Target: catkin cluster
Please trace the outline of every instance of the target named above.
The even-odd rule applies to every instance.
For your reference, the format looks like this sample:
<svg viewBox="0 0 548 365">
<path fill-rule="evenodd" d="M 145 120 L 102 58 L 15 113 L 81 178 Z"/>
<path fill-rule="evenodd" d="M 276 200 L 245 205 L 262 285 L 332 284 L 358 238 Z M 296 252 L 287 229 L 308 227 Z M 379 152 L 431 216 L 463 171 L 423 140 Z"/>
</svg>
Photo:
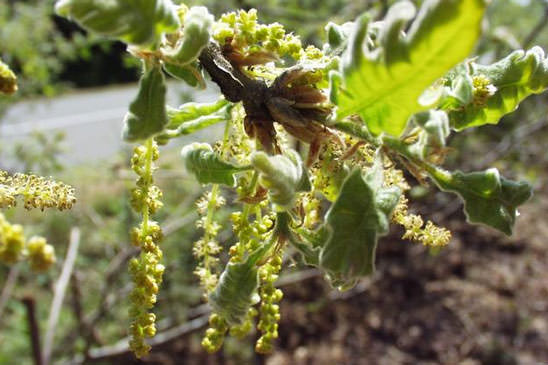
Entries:
<svg viewBox="0 0 548 365">
<path fill-rule="evenodd" d="M 132 321 L 130 328 L 130 347 L 139 358 L 145 355 L 150 351 L 150 346 L 145 342 L 145 338 L 154 336 L 156 332 L 155 322 L 156 318 L 154 314 L 150 312 L 156 302 L 156 297 L 162 281 L 164 266 L 160 263 L 162 258 L 162 252 L 158 244 L 162 237 L 162 233 L 159 225 L 149 218 L 163 206 L 160 200 L 162 194 L 159 188 L 153 184 L 153 173 L 155 169 L 154 162 L 160 157 L 157 146 L 150 138 L 145 145 L 136 147 L 131 162 L 132 169 L 138 176 L 136 187 L 132 190 L 131 203 L 134 210 L 142 215 L 142 223 L 131 231 L 131 242 L 142 249 L 138 258 L 134 258 L 130 261 L 129 270 L 134 286 L 130 296 L 130 303 L 129 315 Z"/>
<path fill-rule="evenodd" d="M 9 208 L 17 205 L 17 197 L 22 197 L 26 209 L 38 208 L 42 210 L 55 207 L 59 210 L 71 209 L 76 200 L 74 193 L 74 188 L 61 182 L 30 174 L 24 174 L 18 173 L 11 175 L 4 171 L 0 170 L 0 208 Z"/>
<path fill-rule="evenodd" d="M 442 247 L 447 245 L 451 239 L 451 232 L 443 227 L 436 226 L 433 222 L 429 221 L 428 220 L 425 226 L 421 216 L 414 214 L 408 213 L 408 200 L 402 195 L 398 204 L 396 207 L 392 216 L 392 220 L 404 228 L 405 232 L 401 239 L 406 239 L 421 243 L 425 246 L 432 247 Z"/>
<path fill-rule="evenodd" d="M 282 291 L 274 286 L 275 281 L 277 280 L 282 267 L 282 252 L 280 251 L 270 259 L 270 261 L 261 267 L 259 274 L 261 282 L 259 293 L 261 299 L 261 303 L 259 311 L 260 315 L 257 327 L 259 331 L 263 334 L 257 341 L 255 349 L 259 353 L 268 353 L 272 352 L 273 346 L 273 342 L 278 336 L 278 323 L 280 319 L 279 303 L 283 296 Z"/>
<path fill-rule="evenodd" d="M 0 212 L 0 262 L 8 264 L 13 264 L 22 260 L 28 259 L 31 269 L 38 272 L 47 270 L 56 260 L 54 247 L 48 244 L 45 238 L 37 236 L 32 237 L 26 241 L 22 225 L 14 224 L 10 224 Z"/>
<path fill-rule="evenodd" d="M 197 203 L 197 208 L 198 212 L 201 216 L 196 223 L 198 228 L 203 229 L 204 233 L 201 239 L 195 242 L 193 249 L 194 255 L 198 261 L 198 265 L 194 272 L 200 280 L 201 285 L 204 289 L 204 295 L 206 296 L 216 287 L 218 280 L 218 276 L 215 269 L 219 261 L 218 256 L 222 250 L 222 248 L 216 239 L 218 232 L 221 227 L 214 219 L 214 214 L 217 209 L 224 205 L 225 201 L 223 197 L 219 195 L 219 185 L 213 185 L 212 190 L 204 195 Z"/>
</svg>

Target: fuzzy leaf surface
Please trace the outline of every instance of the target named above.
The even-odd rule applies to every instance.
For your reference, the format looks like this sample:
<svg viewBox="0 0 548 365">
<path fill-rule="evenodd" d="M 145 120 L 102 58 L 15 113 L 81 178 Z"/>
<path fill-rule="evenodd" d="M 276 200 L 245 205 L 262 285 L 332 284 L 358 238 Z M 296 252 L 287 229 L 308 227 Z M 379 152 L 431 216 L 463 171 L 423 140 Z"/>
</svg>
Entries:
<svg viewBox="0 0 548 365">
<path fill-rule="evenodd" d="M 187 170 L 194 175 L 201 184 L 206 184 L 211 183 L 231 186 L 235 186 L 235 179 L 234 174 L 248 168 L 237 166 L 228 162 L 224 161 L 214 152 L 212 147 L 206 143 L 199 143 L 195 142 L 184 147 L 181 152 Z"/>
<path fill-rule="evenodd" d="M 292 150 L 287 150 L 287 156 L 281 155 L 270 156 L 261 151 L 253 153 L 251 160 L 251 164 L 256 170 L 260 172 L 260 182 L 265 188 L 269 189 L 269 194 L 272 202 L 281 210 L 291 209 L 297 192 L 305 191 L 309 191 L 311 187 L 307 173 L 300 157 L 298 153 Z"/>
<path fill-rule="evenodd" d="M 429 174 L 441 190 L 458 194 L 464 200 L 464 211 L 469 222 L 485 224 L 511 236 L 516 217 L 517 207 L 527 201 L 532 195 L 532 187 L 526 182 L 515 182 L 501 177 L 497 169 L 493 168 L 480 172 L 464 173 L 460 171 L 448 172 L 438 168 L 430 168 Z"/>
<path fill-rule="evenodd" d="M 489 124 L 497 124 L 503 116 L 514 111 L 519 106 L 520 102 L 530 95 L 544 92 L 548 87 L 548 59 L 541 47 L 534 47 L 526 52 L 522 50 L 515 51 L 505 58 L 491 65 L 470 64 L 470 78 L 481 76 L 486 77 L 494 88 L 494 95 L 488 96 L 485 103 L 474 100 L 449 112 L 451 126 L 458 131 L 468 128 Z"/>
<path fill-rule="evenodd" d="M 339 196 L 326 214 L 326 227 L 329 232 L 327 239 L 320 252 L 320 265 L 327 273 L 334 286 L 347 290 L 355 284 L 358 278 L 373 273 L 375 266 L 375 254 L 378 238 L 386 234 L 389 228 L 389 217 L 397 203 L 401 192 L 397 187 L 382 187 L 382 169 L 377 165 L 369 175 L 364 179 L 360 170 L 354 170 L 347 178 L 343 184 Z"/>
<path fill-rule="evenodd" d="M 122 134 L 125 141 L 132 142 L 146 139 L 162 131 L 168 122 L 168 120 L 165 103 L 166 101 L 166 87 L 164 75 L 159 65 L 151 65 L 140 78 L 138 94 L 131 103 L 124 119 L 124 125 Z"/>
</svg>

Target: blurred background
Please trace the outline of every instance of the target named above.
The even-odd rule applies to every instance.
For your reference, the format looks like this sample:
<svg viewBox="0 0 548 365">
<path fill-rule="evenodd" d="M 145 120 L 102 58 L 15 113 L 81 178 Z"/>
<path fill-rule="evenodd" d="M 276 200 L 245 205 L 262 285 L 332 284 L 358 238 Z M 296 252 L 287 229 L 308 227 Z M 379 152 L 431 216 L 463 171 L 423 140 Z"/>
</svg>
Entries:
<svg viewBox="0 0 548 365">
<path fill-rule="evenodd" d="M 253 354 L 254 335 L 243 341 L 228 338 L 221 353 L 208 356 L 200 347 L 200 338 L 207 321 L 209 307 L 203 304 L 195 276 L 191 245 L 201 234 L 194 224 L 197 217 L 194 204 L 204 190 L 185 173 L 178 154 L 184 140 L 163 150 L 157 179 L 165 195 L 165 206 L 158 217 L 167 236 L 163 243 L 166 273 L 157 308 L 159 331 L 154 349 L 146 364 L 171 364 L 548 364 L 548 186 L 548 94 L 528 98 L 516 112 L 504 118 L 498 126 L 487 126 L 453 136 L 447 166 L 469 171 L 495 166 L 507 177 L 528 180 L 535 186 L 535 197 L 522 208 L 514 236 L 509 238 L 485 228 L 465 224 L 459 200 L 424 186 L 413 188 L 413 210 L 454 232 L 452 243 L 438 254 L 400 239 L 401 233 L 397 228 L 379 244 L 376 274 L 344 294 L 332 290 L 316 271 L 292 262 L 278 282 L 285 294 L 281 307 L 280 339 L 272 356 Z M 135 92 L 139 69 L 122 44 L 89 36 L 75 25 L 52 14 L 54 0 L 3 0 L 0 4 L 0 57 L 18 73 L 21 88 L 14 98 L 0 97 L 0 169 L 50 175 L 76 187 L 78 203 L 72 211 L 42 213 L 15 209 L 5 212 L 8 219 L 27 225 L 28 234 L 43 234 L 55 247 L 59 262 L 45 274 L 34 274 L 24 264 L 10 268 L 0 265 L 0 364 L 33 364 L 26 302 L 34 303 L 40 333 L 45 333 L 55 284 L 59 277 L 72 229 L 81 231 L 79 251 L 55 331 L 53 353 L 54 363 L 138 364 L 125 345 L 129 283 L 126 263 L 135 253 L 126 233 L 139 220 L 129 208 L 127 191 L 135 179 L 128 167 L 131 146 L 120 142 L 122 119 Z M 307 42 L 321 46 L 324 40 L 323 28 L 328 20 L 341 24 L 369 9 L 382 16 L 393 0 L 206 0 L 184 2 L 188 5 L 206 5 L 216 16 L 228 10 L 257 8 L 261 22 L 280 22 Z M 538 45 L 548 51 L 548 0 L 493 0 L 487 13 L 484 35 L 477 47 L 478 62 L 491 63 L 514 50 Z M 173 80 L 169 84 L 169 102 L 174 106 L 187 101 L 214 101 L 220 94 L 214 85 L 199 93 Z M 228 216 L 234 208 L 229 205 L 217 216 L 225 228 L 220 234 L 221 241 L 229 246 L 232 239 Z M 223 133 L 214 127 L 185 141 L 212 141 Z"/>
</svg>

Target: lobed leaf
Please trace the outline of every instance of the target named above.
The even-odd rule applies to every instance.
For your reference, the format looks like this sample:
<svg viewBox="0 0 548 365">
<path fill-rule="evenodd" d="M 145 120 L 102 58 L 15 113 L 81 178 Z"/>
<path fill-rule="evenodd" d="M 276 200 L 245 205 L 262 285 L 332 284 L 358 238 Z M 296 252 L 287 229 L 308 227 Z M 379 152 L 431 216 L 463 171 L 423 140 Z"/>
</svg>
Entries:
<svg viewBox="0 0 548 365">
<path fill-rule="evenodd" d="M 164 75 L 159 65 L 155 64 L 146 66 L 145 72 L 141 77 L 139 84 L 139 90 L 137 96 L 131 103 L 124 119 L 124 125 L 122 133 L 123 139 L 130 142 L 147 139 L 162 131 L 168 122 L 168 120 L 165 103 L 166 101 L 166 87 Z"/>
<path fill-rule="evenodd" d="M 340 118 L 359 113 L 372 134 L 388 133 L 397 137 L 402 133 L 410 116 L 425 109 L 417 100 L 426 88 L 469 55 L 480 34 L 480 25 L 485 7 L 484 0 L 426 0 L 406 35 L 402 34 L 407 22 L 414 16 L 415 8 L 409 1 L 402 1 L 391 7 L 382 23 L 370 23 L 368 15 L 362 15 L 355 23 L 354 29 L 350 37 L 348 47 L 343 55 L 339 74 L 331 73 L 331 99 L 337 106 L 337 117 Z M 365 43 L 376 43 L 376 47 L 367 46 Z M 376 37 L 368 36 L 368 32 Z"/>
<path fill-rule="evenodd" d="M 516 217 L 516 208 L 527 201 L 532 196 L 532 187 L 526 182 L 515 182 L 501 177 L 497 169 L 492 168 L 482 172 L 464 173 L 460 171 L 448 172 L 438 168 L 431 167 L 428 172 L 441 190 L 458 194 L 464 200 L 464 211 L 470 223 L 481 223 L 494 228 L 506 234 L 511 236 Z"/>
<path fill-rule="evenodd" d="M 399 199 L 401 192 L 398 187 L 383 187 L 383 173 L 381 163 L 379 160 L 364 180 L 361 170 L 354 170 L 344 182 L 338 197 L 327 213 L 325 226 L 328 230 L 329 234 L 320 252 L 320 267 L 324 269 L 335 286 L 345 289 L 353 286 L 359 277 L 369 275 L 374 271 L 375 252 L 378 238 L 386 234 L 389 228 L 389 218 Z"/>
<path fill-rule="evenodd" d="M 247 167 L 240 167 L 224 161 L 215 153 L 210 145 L 206 143 L 198 143 L 196 142 L 183 147 L 181 154 L 185 162 L 186 169 L 196 177 L 201 184 L 215 183 L 213 184 L 224 184 L 230 186 L 235 186 L 235 181 L 234 174 L 248 169 Z"/>
<path fill-rule="evenodd" d="M 463 103 L 449 112 L 451 126 L 458 131 L 468 128 L 488 124 L 496 124 L 505 115 L 514 111 L 527 96 L 545 91 L 548 87 L 548 59 L 541 47 L 534 47 L 526 52 L 522 50 L 515 51 L 505 58 L 491 65 L 482 65 L 474 63 L 469 63 L 469 79 L 483 77 L 490 85 L 492 91 L 484 97 L 485 101 L 477 98 L 478 88 L 475 89 L 476 97 L 466 103 Z M 480 94 L 487 91 L 478 90 Z"/>
<path fill-rule="evenodd" d="M 138 45 L 148 45 L 156 42 L 162 33 L 175 31 L 180 25 L 175 5 L 169 0 L 58 0 L 54 8 L 58 15 L 72 19 L 85 29 L 97 34 L 118 39 L 129 44 Z"/>
</svg>

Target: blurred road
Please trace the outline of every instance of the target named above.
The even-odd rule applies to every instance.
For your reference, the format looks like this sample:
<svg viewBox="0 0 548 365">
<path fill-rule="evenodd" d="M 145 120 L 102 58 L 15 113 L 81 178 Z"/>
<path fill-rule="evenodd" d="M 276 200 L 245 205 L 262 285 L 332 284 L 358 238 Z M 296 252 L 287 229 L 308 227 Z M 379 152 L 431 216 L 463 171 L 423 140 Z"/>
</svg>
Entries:
<svg viewBox="0 0 548 365">
<path fill-rule="evenodd" d="M 130 85 L 81 91 L 72 93 L 52 99 L 40 99 L 18 103 L 10 108 L 0 124 L 0 145 L 4 151 L 9 151 L 10 144 L 24 141 L 34 130 L 50 135 L 63 130 L 66 136 L 63 146 L 66 152 L 60 158 L 61 162 L 69 165 L 73 165 L 100 160 L 110 157 L 127 145 L 121 139 L 122 120 L 132 99 L 137 91 L 137 85 Z M 208 90 L 197 92 L 178 83 L 169 83 L 168 90 L 168 103 L 174 107 L 185 101 L 191 100 L 202 102 L 215 100 L 220 94 L 214 85 L 208 86 Z M 217 128 L 213 128 L 213 135 L 211 129 L 196 138 L 205 137 L 209 140 L 223 133 Z"/>
</svg>

